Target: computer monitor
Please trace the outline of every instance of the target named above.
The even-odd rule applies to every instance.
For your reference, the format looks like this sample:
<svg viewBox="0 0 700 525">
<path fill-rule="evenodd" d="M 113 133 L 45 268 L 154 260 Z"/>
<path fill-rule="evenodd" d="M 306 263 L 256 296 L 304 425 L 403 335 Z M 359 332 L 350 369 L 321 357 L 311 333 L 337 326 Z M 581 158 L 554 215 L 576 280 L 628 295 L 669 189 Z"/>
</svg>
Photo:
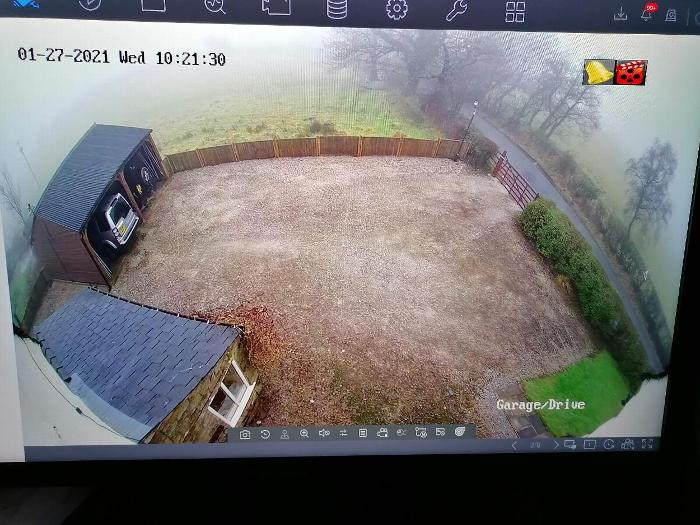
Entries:
<svg viewBox="0 0 700 525">
<path fill-rule="evenodd" d="M 656 453 L 663 444 L 664 413 L 671 358 L 689 349 L 674 338 L 700 145 L 700 4 L 685 0 L 667 6 L 656 3 L 434 0 L 265 0 L 261 2 L 143 0 L 134 2 L 5 0 L 0 5 L 0 197 L 4 256 L 0 284 L 3 462 L 453 454 L 569 454 Z"/>
</svg>

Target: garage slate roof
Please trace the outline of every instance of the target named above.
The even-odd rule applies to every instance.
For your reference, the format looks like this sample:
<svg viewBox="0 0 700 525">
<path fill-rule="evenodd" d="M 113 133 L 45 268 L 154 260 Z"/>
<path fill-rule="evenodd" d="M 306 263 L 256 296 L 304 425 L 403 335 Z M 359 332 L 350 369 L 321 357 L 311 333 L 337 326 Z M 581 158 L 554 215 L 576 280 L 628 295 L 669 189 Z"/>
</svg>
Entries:
<svg viewBox="0 0 700 525">
<path fill-rule="evenodd" d="M 77 395 L 106 423 L 116 431 L 133 440 L 140 441 L 182 401 L 209 372 L 241 333 L 238 328 L 199 321 L 133 303 L 93 289 L 87 289 L 76 296 L 37 327 L 35 334 L 47 359 L 72 391 Z"/>
<path fill-rule="evenodd" d="M 126 162 L 153 130 L 140 128 L 94 124 L 73 148 L 63 161 L 47 186 L 36 208 L 36 215 L 74 231 L 81 231 L 116 175 L 124 166 Z"/>
</svg>

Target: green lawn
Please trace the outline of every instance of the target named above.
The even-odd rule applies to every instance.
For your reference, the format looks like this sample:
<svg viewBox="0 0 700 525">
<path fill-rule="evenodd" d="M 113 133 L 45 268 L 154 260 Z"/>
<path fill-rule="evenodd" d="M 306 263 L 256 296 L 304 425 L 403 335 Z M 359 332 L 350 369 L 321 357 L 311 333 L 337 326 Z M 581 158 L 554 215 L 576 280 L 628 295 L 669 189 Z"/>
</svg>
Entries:
<svg viewBox="0 0 700 525">
<path fill-rule="evenodd" d="M 177 101 L 166 111 L 160 111 L 150 119 L 154 132 L 154 137 L 164 155 L 204 147 L 244 141 L 329 135 L 396 136 L 400 134 L 417 138 L 439 138 L 442 134 L 416 108 L 416 102 L 381 90 L 368 90 L 340 74 L 329 75 L 335 81 L 329 85 L 309 85 L 302 82 L 291 82 L 288 76 L 285 82 L 273 82 L 257 88 L 242 80 L 227 89 L 216 89 L 204 96 Z"/>
<path fill-rule="evenodd" d="M 585 401 L 586 407 L 580 410 L 540 410 L 539 414 L 549 431 L 556 436 L 581 436 L 593 431 L 603 423 L 619 413 L 623 406 L 622 401 L 626 399 L 631 392 L 627 381 L 618 368 L 615 361 L 609 353 L 605 351 L 577 363 L 554 375 L 525 382 L 524 389 L 529 400 L 544 402 L 550 399 L 577 401 Z"/>
</svg>

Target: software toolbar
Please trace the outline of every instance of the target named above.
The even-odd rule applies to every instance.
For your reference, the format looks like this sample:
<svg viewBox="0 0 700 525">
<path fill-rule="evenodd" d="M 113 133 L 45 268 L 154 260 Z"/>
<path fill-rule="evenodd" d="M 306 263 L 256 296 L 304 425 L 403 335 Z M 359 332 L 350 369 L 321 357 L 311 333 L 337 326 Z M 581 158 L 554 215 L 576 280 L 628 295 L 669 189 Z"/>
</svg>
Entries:
<svg viewBox="0 0 700 525">
<path fill-rule="evenodd" d="M 476 439 L 466 424 L 464 436 L 456 436 L 454 431 L 463 425 L 416 425 L 412 426 L 306 427 L 237 428 L 228 429 L 228 442 L 213 446 L 205 444 L 155 445 L 141 447 L 127 446 L 38 446 L 24 448 L 28 461 L 54 461 L 79 457 L 85 460 L 207 458 L 223 457 L 240 458 L 265 456 L 290 457 L 329 455 L 371 455 L 416 453 L 427 454 L 493 454 L 548 453 L 566 454 L 579 453 L 643 453 L 660 450 L 659 437 L 613 437 L 553 438 L 547 437 L 512 439 Z M 406 435 L 396 435 L 401 428 L 406 430 Z M 367 433 L 367 438 L 361 438 L 363 428 Z M 445 435 L 435 432 L 444 427 Z M 308 433 L 308 439 L 301 435 L 305 429 Z M 346 436 L 341 433 L 344 428 L 349 432 Z M 251 434 L 246 439 L 246 430 Z"/>
<path fill-rule="evenodd" d="M 421 440 L 432 439 L 472 439 L 476 437 L 475 425 L 471 424 L 463 425 L 411 425 L 389 426 L 343 426 L 301 427 L 241 428 L 233 428 L 228 431 L 229 440 L 238 441 L 262 441 L 277 440 L 286 441 L 297 440 L 301 441 L 312 440 L 334 440 L 338 441 L 361 440 L 397 440 L 417 439 Z"/>
<path fill-rule="evenodd" d="M 1 0 L 0 16 L 42 18 L 76 18 L 81 19 L 213 23 L 405 28 L 618 33 L 700 34 L 700 3 L 692 0 L 671 0 L 667 2 L 647 2 L 639 0 L 592 0 L 585 2 L 562 2 L 558 0 L 504 0 L 496 1 L 474 0 L 210 0 L 77 0 L 58 2 L 43 0 Z"/>
</svg>

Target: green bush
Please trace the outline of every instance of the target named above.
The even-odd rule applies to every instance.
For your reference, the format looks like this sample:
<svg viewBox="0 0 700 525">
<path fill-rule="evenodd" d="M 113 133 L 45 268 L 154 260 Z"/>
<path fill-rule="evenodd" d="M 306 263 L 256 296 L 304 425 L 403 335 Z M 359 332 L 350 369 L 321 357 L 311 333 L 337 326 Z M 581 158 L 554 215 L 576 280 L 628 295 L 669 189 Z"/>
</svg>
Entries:
<svg viewBox="0 0 700 525">
<path fill-rule="evenodd" d="M 539 197 L 524 209 L 519 219 L 525 235 L 533 240 L 539 252 L 548 259 L 559 273 L 569 278 L 574 288 L 581 310 L 595 332 L 605 343 L 635 391 L 640 384 L 643 377 L 648 371 L 646 357 L 643 348 L 616 292 L 609 282 L 602 267 L 596 259 L 587 243 L 576 230 L 566 215 L 559 211 L 551 201 Z"/>
</svg>

